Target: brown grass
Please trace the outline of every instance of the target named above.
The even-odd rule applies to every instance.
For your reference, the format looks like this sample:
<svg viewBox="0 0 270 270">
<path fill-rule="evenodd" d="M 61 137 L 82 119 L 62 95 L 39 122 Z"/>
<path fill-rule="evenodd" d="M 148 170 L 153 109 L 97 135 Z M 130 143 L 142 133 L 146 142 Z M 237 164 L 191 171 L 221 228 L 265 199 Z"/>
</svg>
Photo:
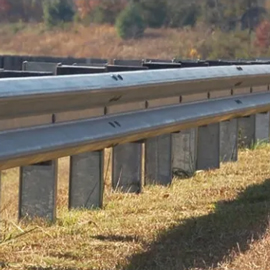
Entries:
<svg viewBox="0 0 270 270">
<path fill-rule="evenodd" d="M 169 188 L 154 186 L 146 187 L 141 195 L 115 193 L 110 190 L 108 179 L 105 192 L 105 205 L 103 210 L 95 211 L 67 211 L 68 164 L 67 159 L 60 159 L 58 202 L 58 218 L 56 224 L 50 225 L 38 220 L 29 224 L 22 222 L 16 224 L 17 196 L 17 169 L 5 171 L 3 178 L 3 203 L 4 209 L 1 215 L 0 256 L 0 267 L 7 269 L 127 269 L 192 269 L 223 269 L 270 269 L 269 249 L 270 237 L 269 230 L 270 188 L 269 145 L 252 150 L 241 150 L 238 163 L 223 164 L 221 169 L 207 172 L 199 172 L 193 178 L 184 180 L 175 179 Z"/>
<path fill-rule="evenodd" d="M 196 34 L 190 30 L 156 29 L 147 29 L 144 38 L 138 40 L 122 41 L 117 35 L 114 27 L 106 25 L 86 27 L 82 25 L 76 25 L 66 26 L 66 29 L 59 29 L 51 31 L 46 31 L 43 25 L 22 25 L 15 24 L 11 25 L 2 25 L 0 31 L 1 53 L 20 54 L 41 55 L 83 57 L 108 58 L 128 58 L 132 59 L 149 58 L 171 59 L 181 54 L 184 57 L 188 57 L 191 49 L 200 45 L 210 34 L 204 29 L 197 29 Z"/>
</svg>

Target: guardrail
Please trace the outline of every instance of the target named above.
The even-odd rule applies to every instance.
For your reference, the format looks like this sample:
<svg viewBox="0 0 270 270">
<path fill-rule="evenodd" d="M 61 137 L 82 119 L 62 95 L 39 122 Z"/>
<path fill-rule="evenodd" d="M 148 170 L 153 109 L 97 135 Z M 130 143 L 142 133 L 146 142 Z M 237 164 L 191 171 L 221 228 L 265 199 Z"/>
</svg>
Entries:
<svg viewBox="0 0 270 270">
<path fill-rule="evenodd" d="M 0 80 L 0 170 L 20 166 L 20 190 L 19 217 L 45 217 L 52 220 L 56 217 L 57 158 L 70 156 L 70 169 L 69 208 L 90 208 L 102 207 L 104 149 L 112 147 L 112 188 L 127 192 L 140 192 L 143 184 L 155 184 L 170 185 L 174 172 L 183 172 L 188 175 L 200 170 L 219 168 L 221 161 L 237 161 L 238 135 L 240 129 L 242 141 L 247 147 L 259 140 L 269 140 L 270 82 L 270 64 L 263 62 L 253 63 L 249 62 L 242 65 L 221 65 L 217 60 L 216 67 L 206 66 L 182 68 L 164 69 L 172 66 L 165 63 L 151 63 L 159 70 L 141 70 L 124 72 L 122 67 L 112 66 L 113 73 L 109 72 L 111 65 L 100 67 L 67 66 L 54 63 L 38 63 L 38 69 L 34 63 L 24 63 L 20 76 L 36 70 L 35 76 L 53 74 L 58 75 L 63 73 L 67 76 L 51 76 L 27 78 L 8 78 Z M 67 75 L 80 72 L 91 73 L 83 75 Z M 15 75 L 8 71 L 6 77 Z M 144 176 L 141 172 L 144 160 Z M 127 70 L 136 69 L 129 66 Z"/>
</svg>

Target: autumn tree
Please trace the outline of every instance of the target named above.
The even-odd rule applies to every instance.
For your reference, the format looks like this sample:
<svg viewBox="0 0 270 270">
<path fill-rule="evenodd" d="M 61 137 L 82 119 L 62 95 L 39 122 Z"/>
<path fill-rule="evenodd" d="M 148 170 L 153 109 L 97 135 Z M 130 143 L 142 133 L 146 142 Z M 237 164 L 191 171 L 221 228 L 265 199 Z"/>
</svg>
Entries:
<svg viewBox="0 0 270 270">
<path fill-rule="evenodd" d="M 143 17 L 144 17 L 145 22 L 149 27 L 158 28 L 164 25 L 166 20 L 168 7 L 167 5 L 167 1 L 165 0 L 140 0 L 139 3 L 141 7 Z"/>
<path fill-rule="evenodd" d="M 43 7 L 44 17 L 44 21 L 46 25 L 50 27 L 58 25 L 62 23 L 68 22 L 72 21 L 75 14 L 75 13 L 71 4 L 71 3 L 66 0 L 46 0 L 46 3 L 45 1 Z"/>
<path fill-rule="evenodd" d="M 145 30 L 146 25 L 141 14 L 140 6 L 138 4 L 132 3 L 131 3 L 121 12 L 117 19 L 116 24 L 117 31 L 119 36 L 123 39 L 129 39 L 140 38 L 143 34 Z"/>
<path fill-rule="evenodd" d="M 270 44 L 270 22 L 267 20 L 265 20 L 261 22 L 256 29 L 255 34 L 255 47 L 259 48 L 259 49 L 262 53 L 264 52 L 269 48 Z"/>
<path fill-rule="evenodd" d="M 128 0 L 109 0 L 111 1 L 105 0 L 74 0 L 75 2 L 74 3 L 76 7 L 78 14 L 81 19 L 85 19 L 87 18 L 89 22 L 103 23 L 107 23 L 114 24 L 119 13 L 124 9 L 128 2 Z"/>
<path fill-rule="evenodd" d="M 42 19 L 43 10 L 42 7 L 42 3 L 46 0 L 0 0 L 0 10 L 1 20 L 4 21 L 15 22 L 20 20 L 25 22 L 34 21 L 41 21 Z"/>
<path fill-rule="evenodd" d="M 78 15 L 82 18 L 84 18 L 90 14 L 95 8 L 99 6 L 100 2 L 100 0 L 74 0 L 74 4 L 78 13 Z"/>
<path fill-rule="evenodd" d="M 184 0 L 180 1 L 176 0 L 168 0 L 167 5 L 168 5 L 167 20 L 167 25 L 170 27 L 194 26 L 196 23 L 199 17 L 201 10 L 202 5 L 205 1 L 189 0 Z"/>
</svg>

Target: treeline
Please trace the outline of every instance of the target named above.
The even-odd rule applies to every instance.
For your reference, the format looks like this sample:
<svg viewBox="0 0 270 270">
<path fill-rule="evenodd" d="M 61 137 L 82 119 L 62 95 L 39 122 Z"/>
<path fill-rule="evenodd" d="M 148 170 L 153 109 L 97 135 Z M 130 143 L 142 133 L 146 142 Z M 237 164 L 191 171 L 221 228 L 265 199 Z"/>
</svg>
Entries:
<svg viewBox="0 0 270 270">
<path fill-rule="evenodd" d="M 102 23 L 115 24 L 121 14 L 126 10 L 130 13 L 131 6 L 136 6 L 136 16 L 144 26 L 153 28 L 168 27 L 176 28 L 188 26 L 193 26 L 199 23 L 203 23 L 207 25 L 219 27 L 223 30 L 228 31 L 233 30 L 239 26 L 243 29 L 254 29 L 259 23 L 262 17 L 267 15 L 267 7 L 270 0 L 0 0 L 0 22 L 16 22 L 20 21 L 27 22 L 44 22 L 49 25 L 53 26 L 63 22 L 75 21 L 86 24 L 93 23 Z M 136 23 L 136 18 L 133 18 L 131 23 Z"/>
</svg>

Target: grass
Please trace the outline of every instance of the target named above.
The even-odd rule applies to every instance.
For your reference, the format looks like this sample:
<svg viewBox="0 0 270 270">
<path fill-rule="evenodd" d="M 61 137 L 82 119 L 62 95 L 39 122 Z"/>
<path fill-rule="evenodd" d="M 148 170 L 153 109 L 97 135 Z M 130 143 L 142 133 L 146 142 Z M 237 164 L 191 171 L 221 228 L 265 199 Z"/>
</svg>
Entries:
<svg viewBox="0 0 270 270">
<path fill-rule="evenodd" d="M 258 47 L 253 46 L 253 40 L 249 47 L 249 33 L 239 31 L 227 33 L 201 25 L 199 25 L 194 28 L 172 29 L 147 29 L 142 39 L 124 41 L 119 38 L 114 27 L 109 25 L 96 25 L 84 26 L 79 24 L 67 25 L 63 28 L 58 28 L 48 31 L 43 24 L 28 24 L 18 23 L 16 24 L 1 24 L 0 30 L 1 54 L 22 54 L 53 56 L 89 57 L 111 59 L 143 59 L 147 58 L 164 59 L 171 59 L 175 57 L 192 58 L 210 58 L 214 59 L 221 58 L 225 59 L 236 58 L 248 58 L 258 56 L 263 56 L 262 52 L 258 51 Z M 224 44 L 223 40 L 229 41 Z"/>
<path fill-rule="evenodd" d="M 60 159 L 58 199 L 58 218 L 56 224 L 48 224 L 38 220 L 28 223 L 24 222 L 16 223 L 18 170 L 15 169 L 3 172 L 2 206 L 0 240 L 0 267 L 7 269 L 59 269 L 126 269 L 130 270 L 141 269 L 188 269 L 192 270 L 203 269 L 246 269 L 269 269 L 270 262 L 269 253 L 270 242 L 269 219 L 270 204 L 269 155 L 270 145 L 264 144 L 252 150 L 241 150 L 238 163 L 222 164 L 221 169 L 198 173 L 190 179 L 175 179 L 170 187 L 151 186 L 145 187 L 141 195 L 115 193 L 110 190 L 110 178 L 106 180 L 104 209 L 97 211 L 67 211 L 68 165 L 67 159 Z"/>
<path fill-rule="evenodd" d="M 21 26 L 15 25 L 5 25 L 0 28 L 1 53 L 60 56 L 106 58 L 149 58 L 153 57 L 168 58 L 170 59 L 179 54 L 179 38 L 177 30 L 165 30 L 167 31 L 147 29 L 144 39 L 138 40 L 123 41 L 117 37 L 116 31 L 114 27 L 106 25 L 86 27 L 82 25 L 78 25 L 70 26 L 68 30 L 62 29 L 56 29 L 52 31 L 47 31 L 43 25 L 25 25 L 24 28 Z"/>
</svg>

